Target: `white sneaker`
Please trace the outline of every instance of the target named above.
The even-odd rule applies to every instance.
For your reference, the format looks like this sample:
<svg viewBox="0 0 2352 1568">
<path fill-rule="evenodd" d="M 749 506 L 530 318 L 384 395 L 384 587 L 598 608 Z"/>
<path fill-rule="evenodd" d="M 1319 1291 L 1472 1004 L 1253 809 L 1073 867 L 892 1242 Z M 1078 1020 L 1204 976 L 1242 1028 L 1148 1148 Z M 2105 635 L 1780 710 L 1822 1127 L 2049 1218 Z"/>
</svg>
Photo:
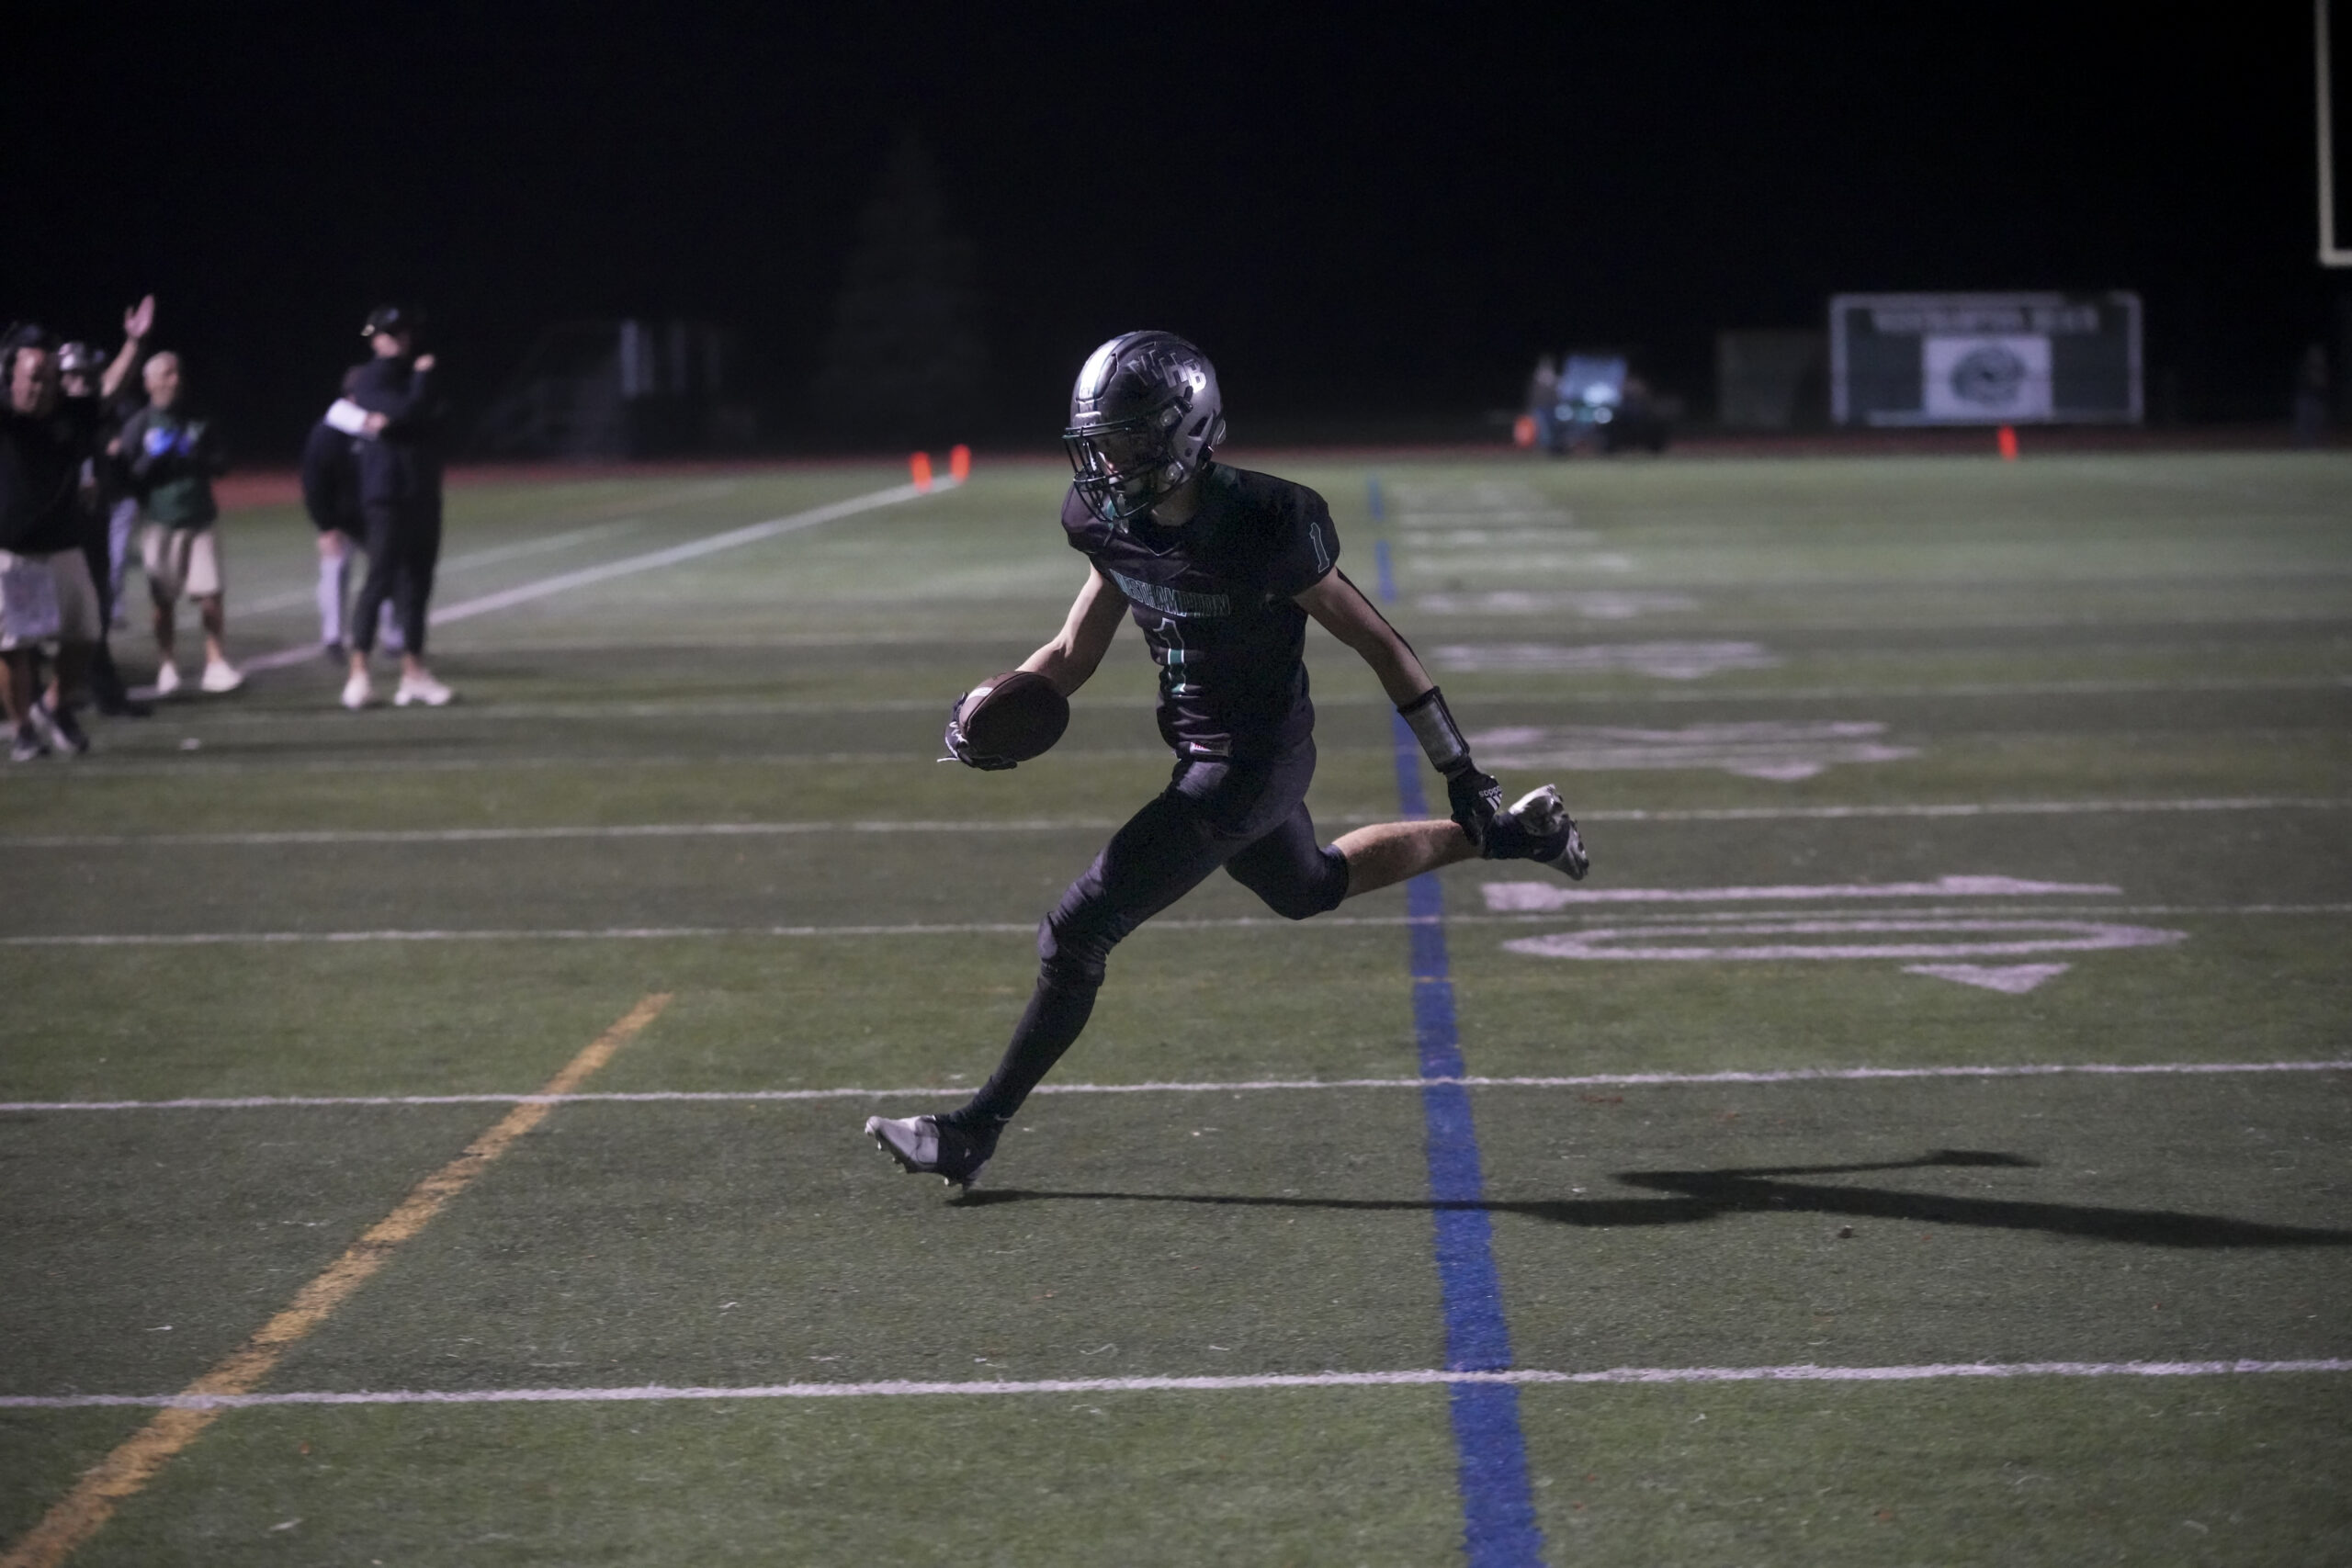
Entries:
<svg viewBox="0 0 2352 1568">
<path fill-rule="evenodd" d="M 396 706 L 404 706 L 418 704 L 433 707 L 447 705 L 455 696 L 454 690 L 428 674 L 402 676 L 393 699 Z"/>
<path fill-rule="evenodd" d="M 200 687 L 205 693 L 217 694 L 236 691 L 244 682 L 244 675 L 223 660 L 207 662 L 200 680 Z"/>
<path fill-rule="evenodd" d="M 351 673 L 345 685 L 341 696 L 341 703 L 346 709 L 356 712 L 372 704 L 375 699 L 370 680 L 365 671 Z"/>
<path fill-rule="evenodd" d="M 154 691 L 158 697 L 168 697 L 176 694 L 182 686 L 182 678 L 175 664 L 169 661 L 160 664 L 154 682 Z"/>
</svg>

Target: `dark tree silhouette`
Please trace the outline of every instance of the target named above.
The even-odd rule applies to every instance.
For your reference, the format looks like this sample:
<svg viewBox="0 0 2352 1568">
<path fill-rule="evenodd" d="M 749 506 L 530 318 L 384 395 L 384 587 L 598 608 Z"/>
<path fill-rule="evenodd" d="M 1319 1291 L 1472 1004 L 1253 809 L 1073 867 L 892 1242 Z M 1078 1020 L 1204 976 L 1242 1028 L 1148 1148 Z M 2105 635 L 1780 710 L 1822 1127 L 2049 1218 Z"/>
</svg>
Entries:
<svg viewBox="0 0 2352 1568">
<path fill-rule="evenodd" d="M 952 227 L 933 159 L 912 130 L 901 134 L 861 216 L 848 258 L 823 360 L 812 389 L 816 421 L 830 435 L 856 444 L 943 445 L 971 436 L 986 353 L 978 324 L 970 243 Z"/>
</svg>

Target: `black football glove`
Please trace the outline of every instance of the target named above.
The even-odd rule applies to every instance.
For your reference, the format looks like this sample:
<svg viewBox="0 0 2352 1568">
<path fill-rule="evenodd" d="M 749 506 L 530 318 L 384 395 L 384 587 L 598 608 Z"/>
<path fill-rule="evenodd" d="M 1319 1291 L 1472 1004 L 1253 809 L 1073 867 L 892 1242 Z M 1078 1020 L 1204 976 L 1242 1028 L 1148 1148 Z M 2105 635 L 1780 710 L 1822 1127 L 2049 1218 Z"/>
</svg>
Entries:
<svg viewBox="0 0 2352 1568">
<path fill-rule="evenodd" d="M 943 741 L 950 754 L 956 760 L 970 767 L 983 771 L 1001 771 L 1014 768 L 1018 764 L 1012 760 L 977 751 L 966 737 L 961 721 L 962 708 L 970 696 L 968 692 L 958 696 L 951 706 Z"/>
<path fill-rule="evenodd" d="M 1498 779 L 1481 771 L 1465 756 L 1458 767 L 1445 775 L 1452 818 L 1475 845 L 1484 848 L 1489 826 L 1502 811 L 1502 792 Z"/>
</svg>

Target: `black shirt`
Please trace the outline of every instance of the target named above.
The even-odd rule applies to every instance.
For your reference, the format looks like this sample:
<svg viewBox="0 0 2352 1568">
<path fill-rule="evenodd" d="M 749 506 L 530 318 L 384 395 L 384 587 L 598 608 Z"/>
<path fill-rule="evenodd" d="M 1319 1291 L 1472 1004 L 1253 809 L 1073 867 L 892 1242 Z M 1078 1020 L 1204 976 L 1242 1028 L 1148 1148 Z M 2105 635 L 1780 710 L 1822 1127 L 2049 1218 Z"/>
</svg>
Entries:
<svg viewBox="0 0 2352 1568">
<path fill-rule="evenodd" d="M 1200 509 L 1181 527 L 1164 527 L 1148 518 L 1119 531 L 1093 517 L 1073 491 L 1065 500 L 1061 520 L 1069 541 L 1124 594 L 1160 670 L 1159 729 L 1182 756 L 1264 758 L 1290 750 L 1310 735 L 1314 719 L 1302 653 L 1306 615 L 1293 600 L 1333 570 L 1340 548 L 1327 504 L 1314 491 L 1271 476 L 1211 463 L 1200 472 Z"/>
<path fill-rule="evenodd" d="M 84 462 L 97 450 L 100 412 L 96 399 L 60 398 L 47 415 L 29 416 L 0 405 L 0 548 L 21 554 L 46 554 L 78 547 L 86 518 L 79 498 Z"/>
<path fill-rule="evenodd" d="M 305 505 L 312 523 L 321 532 L 340 531 L 357 538 L 365 534 L 365 523 L 359 510 L 356 440 L 321 420 L 309 433 L 301 460 L 301 485 Z"/>
<path fill-rule="evenodd" d="M 357 367 L 346 377 L 346 398 L 364 411 L 386 415 L 388 422 L 377 437 L 356 443 L 362 502 L 372 504 L 438 497 L 441 484 L 440 442 L 442 412 L 431 372 L 415 368 L 410 359 L 378 357 Z"/>
</svg>

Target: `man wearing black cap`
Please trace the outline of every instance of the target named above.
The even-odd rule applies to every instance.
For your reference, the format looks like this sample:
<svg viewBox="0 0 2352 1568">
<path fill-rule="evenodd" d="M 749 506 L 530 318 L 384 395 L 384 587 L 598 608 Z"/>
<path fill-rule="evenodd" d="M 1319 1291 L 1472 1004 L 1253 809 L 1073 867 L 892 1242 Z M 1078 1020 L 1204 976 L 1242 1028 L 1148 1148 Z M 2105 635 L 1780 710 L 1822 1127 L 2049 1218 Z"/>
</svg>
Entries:
<svg viewBox="0 0 2352 1568">
<path fill-rule="evenodd" d="M 352 615 L 349 675 L 342 694 L 343 705 L 356 712 L 375 701 L 368 669 L 381 607 L 388 598 L 395 604 L 404 640 L 401 677 L 393 697 L 396 705 L 444 705 L 455 695 L 424 663 L 428 604 L 440 546 L 442 522 L 440 404 L 433 379 L 434 355 L 414 354 L 416 313 L 406 307 L 382 306 L 370 313 L 363 329 L 375 356 L 351 376 L 346 397 L 367 415 L 356 448 L 368 570 Z"/>
</svg>

